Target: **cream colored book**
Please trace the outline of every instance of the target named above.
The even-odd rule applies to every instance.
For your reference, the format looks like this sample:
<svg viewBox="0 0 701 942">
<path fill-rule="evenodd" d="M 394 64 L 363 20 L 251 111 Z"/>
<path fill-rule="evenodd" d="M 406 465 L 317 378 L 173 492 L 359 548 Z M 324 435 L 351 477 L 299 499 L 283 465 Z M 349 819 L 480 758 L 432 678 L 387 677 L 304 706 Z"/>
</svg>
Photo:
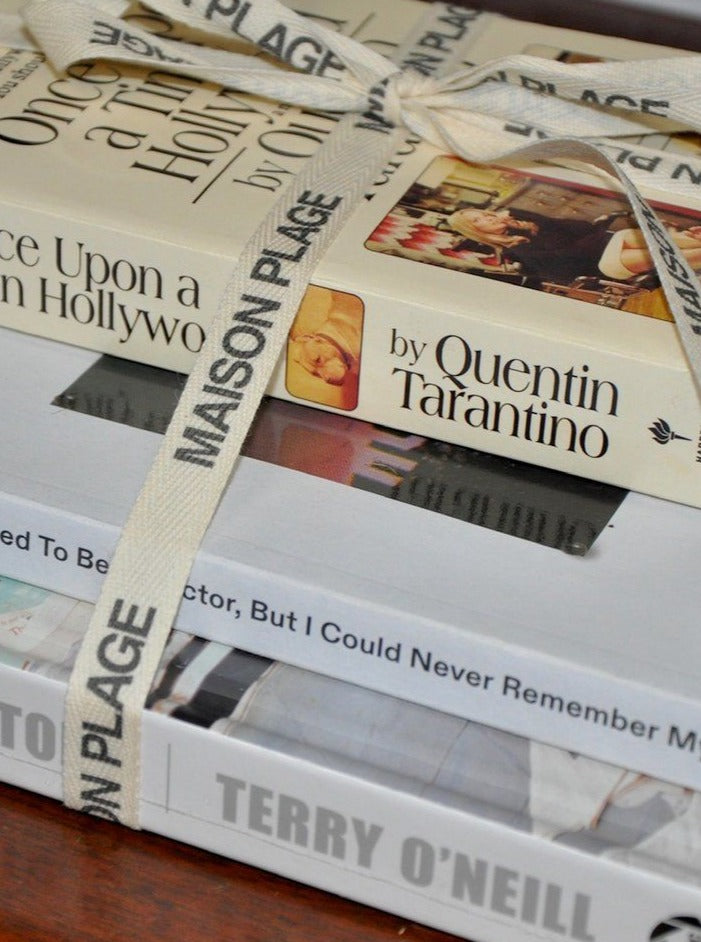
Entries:
<svg viewBox="0 0 701 942">
<path fill-rule="evenodd" d="M 695 505 L 701 504 L 701 413 L 699 399 L 658 283 L 637 243 L 635 226 L 614 184 L 561 166 L 503 164 L 479 167 L 411 139 L 402 147 L 316 269 L 270 390 L 273 396 Z M 0 325 L 185 373 L 191 369 L 234 260 L 260 219 L 336 124 L 336 118 L 226 90 L 158 68 L 147 72 L 112 63 L 75 66 L 59 77 L 37 53 L 7 49 L 0 60 Z M 471 63 L 519 51 L 569 61 L 676 55 L 670 50 L 461 10 L 450 29 L 461 33 Z M 662 126 L 651 139 L 620 142 L 615 159 L 633 172 L 669 227 L 693 242 L 701 216 L 701 199 L 670 193 L 668 183 L 701 183 L 701 145 L 693 135 L 669 137 Z M 408 0 L 383 3 L 304 0 L 298 7 L 362 42 L 387 53 L 420 16 L 424 4 Z M 513 124 L 514 143 L 531 139 L 532 128 Z M 659 100 L 642 103 L 654 123 L 662 110 Z"/>
</svg>

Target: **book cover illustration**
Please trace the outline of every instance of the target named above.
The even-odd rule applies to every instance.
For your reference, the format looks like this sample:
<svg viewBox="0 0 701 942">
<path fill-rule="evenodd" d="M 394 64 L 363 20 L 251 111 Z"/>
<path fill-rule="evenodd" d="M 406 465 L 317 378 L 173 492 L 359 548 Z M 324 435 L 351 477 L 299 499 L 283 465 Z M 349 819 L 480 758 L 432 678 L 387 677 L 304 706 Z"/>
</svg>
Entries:
<svg viewBox="0 0 701 942">
<path fill-rule="evenodd" d="M 147 709 L 353 776 L 373 781 L 583 852 L 701 886 L 697 863 L 701 852 L 701 796 L 696 792 L 421 706 L 254 655 L 180 631 L 172 632 L 151 689 Z M 1 577 L 0 582 L 0 663 L 66 682 L 90 614 L 91 606 Z M 37 731 L 37 752 L 47 751 L 51 745 Z M 11 736 L 12 722 L 4 724 L 5 736 Z"/>
<path fill-rule="evenodd" d="M 506 165 L 476 165 L 449 155 L 434 159 L 372 232 L 365 244 L 369 249 L 604 306 L 669 321 L 673 321 L 627 199 L 618 193 L 569 178 Z M 649 155 L 633 158 L 639 167 L 653 173 L 665 151 L 695 159 L 701 158 L 701 136 L 694 132 L 666 133 L 662 131 L 639 138 L 620 138 L 622 162 L 626 145 L 639 144 Z M 672 237 L 693 269 L 701 271 L 701 214 L 680 206 L 652 201 Z M 527 44 L 523 53 L 570 63 L 602 62 L 601 55 L 566 51 L 540 44 Z M 511 123 L 507 130 L 529 138 L 535 129 Z"/>
<path fill-rule="evenodd" d="M 242 450 L 247 456 L 363 490 L 578 555 L 587 553 L 625 496 L 626 490 L 467 448 L 392 429 L 338 413 L 326 413 L 297 403 L 265 398 Z M 165 431 L 185 378 L 173 372 L 103 356 L 53 399 L 55 404 L 73 411 L 158 432 Z"/>
<path fill-rule="evenodd" d="M 363 331 L 364 303 L 359 296 L 311 284 L 305 294 L 290 331 L 285 358 L 285 384 L 288 391 L 294 398 L 347 411 L 355 410 L 358 402 Z"/>
<path fill-rule="evenodd" d="M 367 248 L 426 264 L 436 265 L 618 310 L 672 321 L 650 258 L 626 200 L 614 192 L 537 172 L 497 165 L 481 166 L 446 155 L 435 159 L 373 231 L 366 242 Z M 692 268 L 701 272 L 701 214 L 684 208 L 656 203 L 655 207 Z"/>
</svg>

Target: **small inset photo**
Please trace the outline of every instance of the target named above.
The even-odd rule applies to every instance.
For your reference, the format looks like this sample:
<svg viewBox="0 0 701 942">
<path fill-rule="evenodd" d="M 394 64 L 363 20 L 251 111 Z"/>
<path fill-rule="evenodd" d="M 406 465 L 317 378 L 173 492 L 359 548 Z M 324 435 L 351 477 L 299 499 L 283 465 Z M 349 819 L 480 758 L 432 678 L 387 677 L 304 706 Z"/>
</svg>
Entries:
<svg viewBox="0 0 701 942">
<path fill-rule="evenodd" d="M 365 244 L 367 249 L 424 264 L 446 268 L 495 281 L 588 302 L 620 311 L 672 321 L 651 257 L 626 198 L 618 193 L 539 172 L 492 165 L 475 165 L 451 156 L 437 157 L 370 234 Z M 701 214 L 678 206 L 652 203 L 668 235 L 693 270 L 701 272 Z"/>
<path fill-rule="evenodd" d="M 364 307 L 360 297 L 311 284 L 307 289 L 288 337 L 285 384 L 288 392 L 296 398 L 344 410 L 354 410 L 357 405 L 361 354 Z"/>
</svg>

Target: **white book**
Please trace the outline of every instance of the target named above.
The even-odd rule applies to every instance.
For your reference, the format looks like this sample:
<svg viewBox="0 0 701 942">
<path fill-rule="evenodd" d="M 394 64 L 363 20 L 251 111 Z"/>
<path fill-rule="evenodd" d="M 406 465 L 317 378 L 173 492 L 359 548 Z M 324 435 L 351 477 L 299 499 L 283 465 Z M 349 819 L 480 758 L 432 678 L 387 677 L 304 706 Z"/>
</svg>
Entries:
<svg viewBox="0 0 701 942">
<path fill-rule="evenodd" d="M 701 797 L 699 793 L 394 698 L 174 631 L 166 649 L 143 715 L 141 819 L 142 827 L 480 942 L 523 942 L 524 938 L 549 942 L 644 942 L 650 940 L 694 942 L 701 927 Z M 0 779 L 60 799 L 62 795 L 60 741 L 65 685 L 75 648 L 90 617 L 88 605 L 0 577 Z M 109 796 L 94 788 L 94 813 L 110 818 Z"/>
<path fill-rule="evenodd" d="M 489 516 L 488 496 L 473 487 L 470 470 L 443 495 L 445 502 L 477 506 L 462 518 L 396 500 L 333 480 L 245 455 L 240 461 L 191 571 L 175 626 L 213 640 L 608 761 L 692 787 L 701 786 L 701 640 L 698 629 L 697 565 L 701 533 L 701 510 L 636 494 L 626 495 L 586 552 L 589 525 L 575 519 L 566 524 L 573 542 L 537 542 L 548 525 L 519 494 L 516 472 L 512 512 L 525 518 L 520 534 L 480 525 L 481 515 Z M 84 350 L 7 331 L 0 336 L 0 393 L 3 404 L 3 447 L 0 451 L 0 573 L 88 601 L 95 600 L 122 526 L 159 443 L 158 433 L 102 417 L 133 420 L 139 409 L 118 388 L 102 392 L 100 383 L 80 393 L 80 377 L 100 358 Z M 312 424 L 307 452 L 323 450 L 331 462 L 342 462 L 354 439 L 330 441 Z M 368 471 L 378 479 L 401 475 L 402 454 L 389 450 L 387 462 L 370 462 Z M 282 452 L 288 440 L 273 423 L 262 426 L 261 437 L 280 435 Z M 160 405 L 154 398 L 145 418 L 156 425 Z"/>
</svg>

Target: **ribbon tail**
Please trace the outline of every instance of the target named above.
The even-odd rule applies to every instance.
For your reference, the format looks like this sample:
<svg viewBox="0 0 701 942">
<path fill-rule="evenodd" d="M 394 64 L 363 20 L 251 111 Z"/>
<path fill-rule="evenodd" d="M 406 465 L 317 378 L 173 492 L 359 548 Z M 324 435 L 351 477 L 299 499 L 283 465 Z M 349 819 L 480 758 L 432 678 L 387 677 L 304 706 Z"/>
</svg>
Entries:
<svg viewBox="0 0 701 942">
<path fill-rule="evenodd" d="M 124 712 L 123 753 L 119 756 L 122 796 L 112 796 L 114 818 L 136 829 L 139 825 L 140 735 L 141 714 L 165 641 L 174 621 L 192 561 L 224 491 L 251 422 L 265 392 L 317 259 L 383 169 L 402 137 L 402 131 L 389 134 L 357 127 L 355 117 L 345 117 L 268 215 L 242 252 L 156 457 L 120 539 L 71 677 L 66 702 L 64 800 L 69 806 L 88 811 L 84 797 L 85 754 L 81 747 L 85 716 L 110 723 L 109 709 L 90 692 L 90 678 L 100 673 L 100 644 L 118 625 L 131 625 L 123 630 L 141 631 L 140 670 L 134 677 Z M 215 401 L 217 410 L 215 423 L 202 419 Z M 236 372 L 236 382 L 223 379 L 226 368 Z"/>
<path fill-rule="evenodd" d="M 618 179 L 630 203 L 644 241 L 660 281 L 661 287 L 673 317 L 691 373 L 698 391 L 701 396 L 701 284 L 697 273 L 685 258 L 683 251 L 665 225 L 639 191 L 624 169 L 608 156 L 599 144 L 568 138 L 560 138 L 524 146 L 501 155 L 502 159 L 515 157 L 543 161 L 581 162 L 588 169 L 595 168 Z M 701 227 L 699 227 L 699 255 L 701 258 Z"/>
</svg>

